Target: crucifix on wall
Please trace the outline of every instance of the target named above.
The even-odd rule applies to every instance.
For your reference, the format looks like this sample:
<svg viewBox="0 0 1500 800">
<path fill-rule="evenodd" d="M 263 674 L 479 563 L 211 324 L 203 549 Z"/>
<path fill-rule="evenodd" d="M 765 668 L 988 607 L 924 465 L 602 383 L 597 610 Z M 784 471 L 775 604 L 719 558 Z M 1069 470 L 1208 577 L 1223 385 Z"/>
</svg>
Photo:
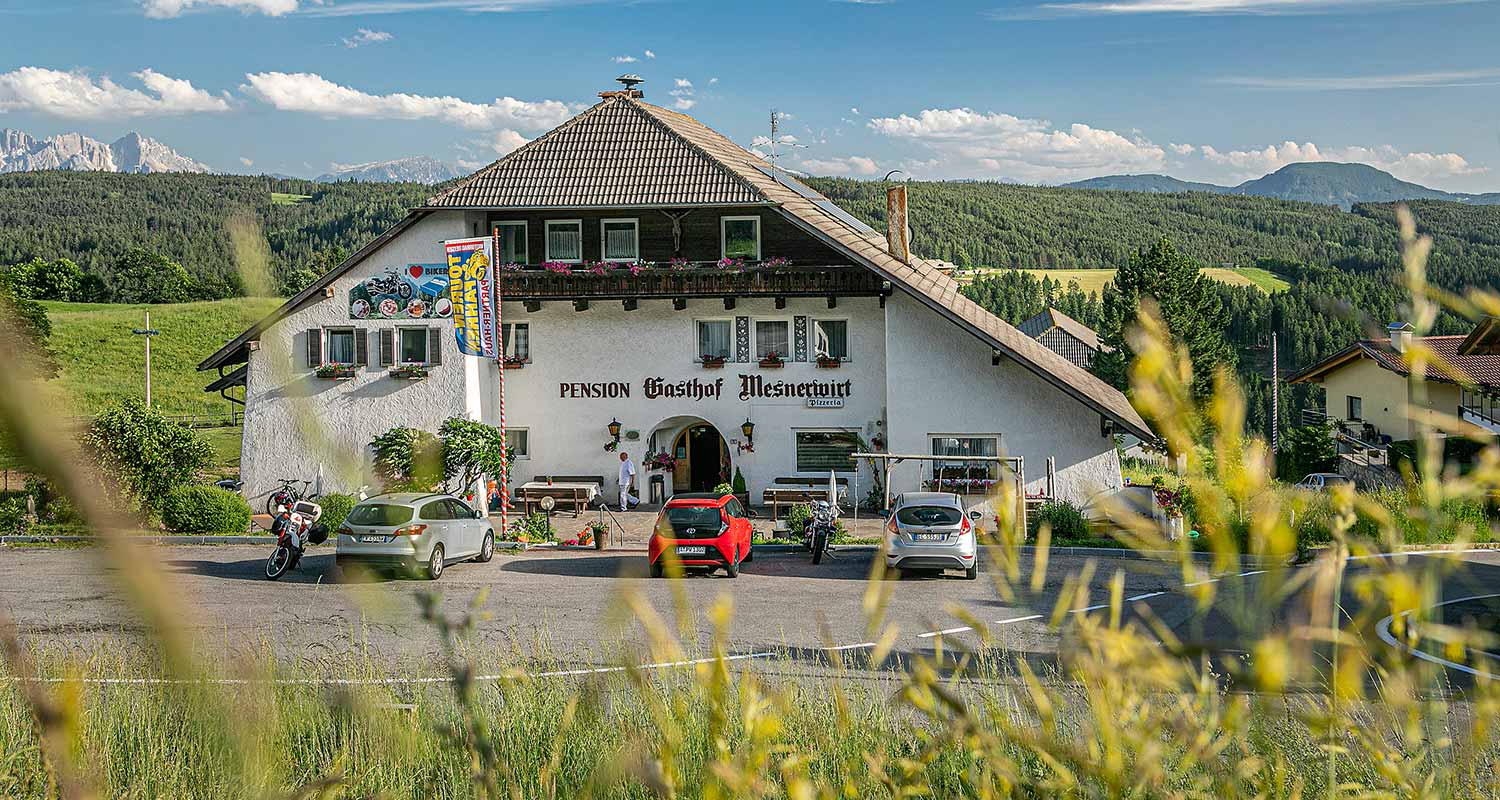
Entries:
<svg viewBox="0 0 1500 800">
<path fill-rule="evenodd" d="M 682 243 L 681 220 L 691 213 L 691 210 L 674 213 L 662 209 L 662 213 L 671 219 L 673 244 L 673 258 L 681 257 L 682 247 Z"/>
</svg>

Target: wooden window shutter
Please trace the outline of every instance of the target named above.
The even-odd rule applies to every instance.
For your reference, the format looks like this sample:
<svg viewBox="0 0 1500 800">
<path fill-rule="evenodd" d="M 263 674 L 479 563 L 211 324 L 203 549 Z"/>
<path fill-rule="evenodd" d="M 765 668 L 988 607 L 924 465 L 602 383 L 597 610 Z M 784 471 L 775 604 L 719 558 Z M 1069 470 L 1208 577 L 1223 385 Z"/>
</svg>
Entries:
<svg viewBox="0 0 1500 800">
<path fill-rule="evenodd" d="M 379 330 L 379 362 L 380 366 L 392 366 L 394 363 L 394 339 L 395 333 L 394 329 L 384 328 Z"/>
<path fill-rule="evenodd" d="M 428 363 L 438 365 L 442 363 L 443 328 L 439 327 L 432 327 L 428 329 Z"/>
<path fill-rule="evenodd" d="M 357 329 L 355 331 L 355 353 L 354 360 L 357 365 L 366 366 L 369 364 L 368 344 L 368 331 Z"/>
<path fill-rule="evenodd" d="M 307 330 L 307 367 L 314 368 L 321 366 L 322 362 L 322 330 L 317 328 Z"/>
</svg>

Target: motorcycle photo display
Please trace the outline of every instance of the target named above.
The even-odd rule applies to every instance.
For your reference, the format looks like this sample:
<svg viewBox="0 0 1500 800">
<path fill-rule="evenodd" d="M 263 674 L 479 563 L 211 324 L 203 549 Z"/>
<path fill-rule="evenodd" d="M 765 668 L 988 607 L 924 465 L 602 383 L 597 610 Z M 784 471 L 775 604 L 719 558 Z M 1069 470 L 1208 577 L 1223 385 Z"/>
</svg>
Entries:
<svg viewBox="0 0 1500 800">
<path fill-rule="evenodd" d="M 265 571 L 267 579 L 275 581 L 297 566 L 306 546 L 321 544 L 328 539 L 328 528 L 317 521 L 323 512 L 321 506 L 308 500 L 299 500 L 277 515 L 272 525 L 272 531 L 277 537 L 276 548 L 268 559 Z"/>
</svg>

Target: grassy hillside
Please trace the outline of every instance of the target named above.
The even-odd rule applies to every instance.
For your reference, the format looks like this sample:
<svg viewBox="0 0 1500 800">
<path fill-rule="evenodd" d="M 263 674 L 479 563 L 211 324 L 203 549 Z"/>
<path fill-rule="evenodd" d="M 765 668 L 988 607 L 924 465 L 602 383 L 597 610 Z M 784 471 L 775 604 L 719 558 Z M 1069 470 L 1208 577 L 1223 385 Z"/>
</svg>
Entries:
<svg viewBox="0 0 1500 800">
<path fill-rule="evenodd" d="M 1213 279 L 1230 286 L 1254 286 L 1268 293 L 1288 289 L 1289 283 L 1285 279 L 1265 269 L 1250 267 L 1235 268 L 1207 267 L 1202 271 Z M 1076 282 L 1084 294 L 1101 293 L 1105 285 L 1113 279 L 1116 269 L 1029 269 L 1020 271 L 1035 275 L 1038 279 L 1049 278 L 1060 283 L 1065 287 L 1071 282 Z M 992 274 L 1000 270 L 981 269 L 955 273 L 959 280 L 965 282 L 981 275 Z"/>
<path fill-rule="evenodd" d="M 197 363 L 282 302 L 275 298 L 243 298 L 158 306 L 45 302 L 53 330 L 50 342 L 60 367 L 60 375 L 49 383 L 65 414 L 85 416 L 114 398 L 144 396 L 144 351 L 142 338 L 130 332 L 144 325 L 144 313 L 151 310 L 151 326 L 162 333 L 152 340 L 153 405 L 168 414 L 227 414 L 227 402 L 216 394 L 205 393 L 202 387 L 216 378 L 216 373 L 196 373 Z"/>
</svg>

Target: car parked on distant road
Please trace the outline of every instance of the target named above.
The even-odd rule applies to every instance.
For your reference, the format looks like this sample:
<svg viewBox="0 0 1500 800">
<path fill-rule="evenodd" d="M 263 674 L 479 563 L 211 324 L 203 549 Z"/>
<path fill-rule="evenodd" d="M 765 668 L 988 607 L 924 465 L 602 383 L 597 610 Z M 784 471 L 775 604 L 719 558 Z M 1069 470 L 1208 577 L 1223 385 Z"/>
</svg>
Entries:
<svg viewBox="0 0 1500 800">
<path fill-rule="evenodd" d="M 955 494 L 939 492 L 911 492 L 897 496 L 887 514 L 886 536 L 887 540 L 886 564 L 888 568 L 903 570 L 963 570 L 967 579 L 977 579 L 978 563 L 974 521 L 982 517 L 979 511 L 965 512 L 961 498 Z"/>
<path fill-rule="evenodd" d="M 492 560 L 495 544 L 495 533 L 490 521 L 455 496 L 431 493 L 393 493 L 374 496 L 358 503 L 350 512 L 337 532 L 335 563 L 338 569 L 357 563 L 378 567 L 392 567 L 436 580 L 448 565 L 471 559 L 482 563 Z"/>
<path fill-rule="evenodd" d="M 740 564 L 752 560 L 752 525 L 749 513 L 733 494 L 700 493 L 686 493 L 673 496 L 660 511 L 649 544 L 648 555 L 652 577 L 663 577 L 666 573 L 666 561 L 674 555 L 685 569 L 706 568 L 710 572 L 721 567 L 728 578 L 738 577 Z"/>
<path fill-rule="evenodd" d="M 1293 488 L 1316 491 L 1326 490 L 1339 485 L 1346 485 L 1352 483 L 1351 479 L 1338 473 L 1313 473 L 1307 475 L 1293 487 Z"/>
</svg>

